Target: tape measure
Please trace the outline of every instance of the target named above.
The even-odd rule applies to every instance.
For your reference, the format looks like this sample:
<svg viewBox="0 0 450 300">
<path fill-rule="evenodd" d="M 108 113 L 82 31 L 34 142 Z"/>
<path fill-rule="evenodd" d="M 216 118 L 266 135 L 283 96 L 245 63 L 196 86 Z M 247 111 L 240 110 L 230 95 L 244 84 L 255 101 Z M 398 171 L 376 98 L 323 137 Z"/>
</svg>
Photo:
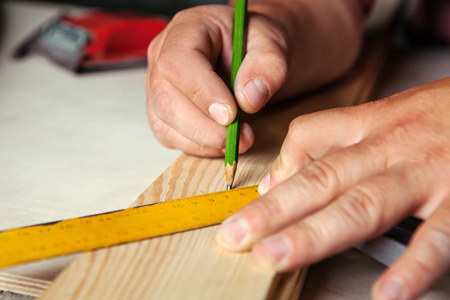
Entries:
<svg viewBox="0 0 450 300">
<path fill-rule="evenodd" d="M 256 186 L 252 186 L 185 198 L 95 215 L 64 220 L 56 222 L 25 227 L 0 232 L 0 268 L 56 256 L 97 249 L 193 229 L 218 224 L 247 204 L 259 197 Z"/>
</svg>

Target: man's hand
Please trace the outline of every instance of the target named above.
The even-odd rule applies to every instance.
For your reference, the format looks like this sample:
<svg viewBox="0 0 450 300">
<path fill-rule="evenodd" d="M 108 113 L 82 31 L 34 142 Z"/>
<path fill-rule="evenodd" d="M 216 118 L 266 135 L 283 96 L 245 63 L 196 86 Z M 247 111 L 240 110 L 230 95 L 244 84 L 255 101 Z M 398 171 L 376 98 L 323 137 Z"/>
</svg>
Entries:
<svg viewBox="0 0 450 300">
<path fill-rule="evenodd" d="M 154 134 L 161 143 L 167 147 L 180 149 L 186 153 L 203 156 L 223 156 L 225 147 L 226 128 L 235 118 L 238 105 L 245 113 L 257 113 L 276 92 L 278 98 L 286 98 L 303 91 L 317 87 L 338 77 L 350 67 L 358 54 L 363 16 L 359 1 L 338 0 L 334 1 L 324 0 L 254 0 L 249 3 L 246 55 L 238 72 L 235 83 L 235 99 L 229 89 L 228 84 L 231 66 L 234 8 L 229 6 L 201 6 L 178 13 L 162 33 L 151 42 L 148 51 L 148 67 L 146 75 L 147 109 L 149 120 Z M 252 144 L 254 139 L 252 129 L 245 122 L 241 128 L 240 153 L 245 152 Z"/>
<path fill-rule="evenodd" d="M 223 156 L 225 147 L 226 128 L 235 118 L 238 104 L 246 113 L 255 113 L 264 106 L 274 92 L 278 90 L 284 82 L 288 72 L 286 35 L 274 21 L 262 15 L 250 13 L 247 49 L 247 54 L 236 79 L 236 101 L 227 84 L 231 66 L 232 46 L 232 28 L 234 8 L 225 6 L 203 6 L 184 11 L 175 16 L 163 33 L 154 40 L 149 47 L 148 62 L 149 66 L 146 81 L 148 96 L 148 116 L 154 133 L 161 143 L 168 147 L 178 148 L 187 153 L 204 156 Z M 240 152 L 245 152 L 253 143 L 253 132 L 248 124 L 244 124 L 241 131 Z"/>
<path fill-rule="evenodd" d="M 354 107 L 335 109 L 298 117 L 293 121 L 279 156 L 268 174 L 260 183 L 259 190 L 263 196 L 237 213 L 222 225 L 217 234 L 218 243 L 225 248 L 235 251 L 252 249 L 254 258 L 259 265 L 272 270 L 282 271 L 307 265 L 323 259 L 383 233 L 411 214 L 425 220 L 415 233 L 407 250 L 398 261 L 387 270 L 373 286 L 373 299 L 414 299 L 424 292 L 450 268 L 450 78 L 421 86 L 382 100 Z"/>
</svg>

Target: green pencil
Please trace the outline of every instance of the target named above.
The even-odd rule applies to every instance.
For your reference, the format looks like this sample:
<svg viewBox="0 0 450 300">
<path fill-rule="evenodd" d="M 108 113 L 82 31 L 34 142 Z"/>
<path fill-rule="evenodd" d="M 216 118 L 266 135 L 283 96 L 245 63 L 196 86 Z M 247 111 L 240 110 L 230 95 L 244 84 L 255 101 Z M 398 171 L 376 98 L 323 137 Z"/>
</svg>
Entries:
<svg viewBox="0 0 450 300">
<path fill-rule="evenodd" d="M 246 22 L 247 0 L 236 0 L 235 7 L 233 38 L 232 66 L 231 71 L 231 79 L 230 83 L 232 92 L 234 92 L 234 86 L 235 78 L 244 56 L 244 49 Z M 240 125 L 240 109 L 238 108 L 236 119 L 227 128 L 226 148 L 225 157 L 225 173 L 227 189 L 231 190 L 237 168 L 239 149 Z"/>
</svg>

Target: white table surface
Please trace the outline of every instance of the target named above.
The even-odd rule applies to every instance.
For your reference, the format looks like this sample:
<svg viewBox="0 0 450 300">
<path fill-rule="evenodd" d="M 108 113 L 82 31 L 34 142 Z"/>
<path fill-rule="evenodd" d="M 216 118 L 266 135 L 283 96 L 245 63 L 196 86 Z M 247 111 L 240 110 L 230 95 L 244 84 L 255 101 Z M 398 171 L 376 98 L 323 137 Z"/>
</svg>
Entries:
<svg viewBox="0 0 450 300">
<path fill-rule="evenodd" d="M 54 6 L 16 2 L 5 3 L 5 31 L 2 38 L 0 64 L 0 230 L 9 228 L 127 207 L 160 175 L 180 153 L 163 148 L 153 136 L 146 118 L 144 81 L 145 68 L 78 75 L 54 65 L 42 56 L 32 55 L 21 60 L 11 59 L 11 53 L 21 40 L 39 25 L 60 11 Z"/>
<path fill-rule="evenodd" d="M 144 78 L 145 68 L 77 75 L 55 65 L 42 56 L 32 55 L 20 60 L 11 59 L 12 53 L 19 43 L 39 26 L 62 10 L 62 6 L 14 1 L 3 3 L 1 20 L 3 30 L 0 36 L 0 230 L 108 211 L 127 207 L 179 156 L 180 152 L 162 147 L 153 136 L 146 117 Z M 22 272 L 31 276 L 49 278 L 49 274 L 38 275 L 33 271 Z"/>
<path fill-rule="evenodd" d="M 145 110 L 144 69 L 137 69 L 79 75 L 73 74 L 51 63 L 41 56 L 33 55 L 19 61 L 11 59 L 12 51 L 30 32 L 61 10 L 61 5 L 6 1 L 1 9 L 0 54 L 0 230 L 119 209 L 129 206 L 178 156 L 180 152 L 163 148 L 154 138 L 148 125 Z M 385 268 L 354 249 L 343 254 L 327 260 L 313 267 L 305 291 L 306 299 L 367 299 L 371 283 Z M 376 94 L 377 99 L 413 86 L 450 75 L 450 51 L 446 49 L 429 49 L 404 53 L 392 59 Z M 37 278 L 52 279 L 74 257 L 64 257 L 41 263 L 29 264 L 5 270 Z M 448 276 L 425 299 L 447 299 L 449 280 Z"/>
</svg>

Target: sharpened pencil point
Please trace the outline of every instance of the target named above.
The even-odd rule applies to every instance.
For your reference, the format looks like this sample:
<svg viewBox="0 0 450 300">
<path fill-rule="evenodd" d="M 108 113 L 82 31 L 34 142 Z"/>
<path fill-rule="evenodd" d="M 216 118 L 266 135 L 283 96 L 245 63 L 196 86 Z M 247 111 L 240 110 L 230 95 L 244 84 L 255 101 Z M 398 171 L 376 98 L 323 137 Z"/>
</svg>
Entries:
<svg viewBox="0 0 450 300">
<path fill-rule="evenodd" d="M 237 165 L 237 163 L 235 162 L 231 165 L 226 165 L 225 170 L 225 174 L 226 180 L 227 190 L 230 190 L 232 187 L 234 181 Z"/>
</svg>

